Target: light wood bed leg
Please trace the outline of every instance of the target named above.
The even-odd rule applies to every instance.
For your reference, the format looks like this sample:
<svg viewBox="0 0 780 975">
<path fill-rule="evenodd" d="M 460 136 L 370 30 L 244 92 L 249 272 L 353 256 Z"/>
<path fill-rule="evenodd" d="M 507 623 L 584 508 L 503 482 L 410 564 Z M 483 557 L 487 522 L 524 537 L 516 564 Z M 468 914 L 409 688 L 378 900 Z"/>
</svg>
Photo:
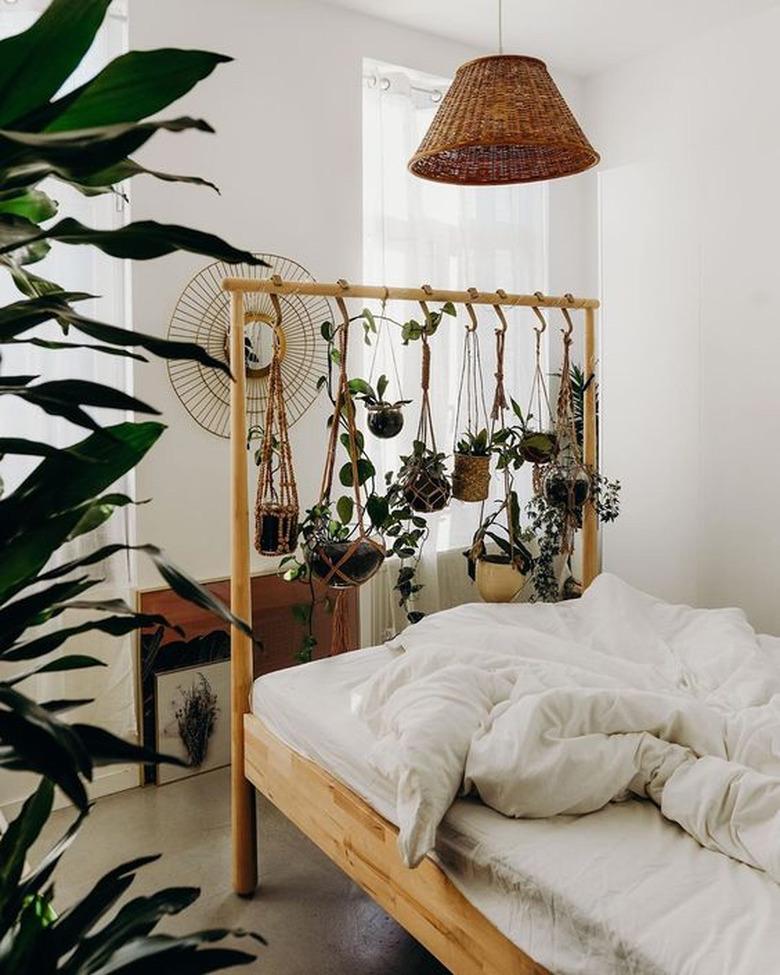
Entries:
<svg viewBox="0 0 780 975">
<path fill-rule="evenodd" d="M 231 816 L 232 838 L 232 882 L 236 894 L 250 896 L 257 886 L 257 843 L 254 787 L 245 776 L 244 714 L 248 712 L 252 681 L 252 639 L 233 626 L 231 630 Z M 231 610 L 238 617 L 251 623 L 251 601 L 249 547 L 249 523 L 247 477 L 244 330 L 244 300 L 242 292 L 232 292 L 231 297 L 230 365 L 234 380 L 231 386 Z"/>
<path fill-rule="evenodd" d="M 600 569 L 599 535 L 597 514 L 592 503 L 588 502 L 584 509 L 582 534 L 583 542 L 582 578 L 583 588 L 587 588 L 599 573 Z M 585 393 L 584 412 L 584 463 L 595 470 L 598 462 L 597 437 L 596 380 L 594 379 Z M 584 360 L 584 373 L 586 377 L 596 372 L 596 345 L 595 312 L 593 308 L 585 308 Z"/>
</svg>

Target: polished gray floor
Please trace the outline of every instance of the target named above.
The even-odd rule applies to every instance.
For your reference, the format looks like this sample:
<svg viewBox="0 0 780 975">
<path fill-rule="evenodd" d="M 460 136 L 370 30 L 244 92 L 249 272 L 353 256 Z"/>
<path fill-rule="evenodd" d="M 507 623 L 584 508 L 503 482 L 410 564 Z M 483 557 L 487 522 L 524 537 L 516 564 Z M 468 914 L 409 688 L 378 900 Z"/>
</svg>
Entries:
<svg viewBox="0 0 780 975">
<path fill-rule="evenodd" d="M 160 852 L 163 859 L 144 868 L 129 893 L 147 893 L 164 886 L 192 885 L 202 888 L 201 897 L 189 910 L 167 922 L 163 929 L 182 933 L 208 927 L 238 927 L 259 931 L 269 942 L 253 965 L 234 970 L 272 975 L 363 975 L 444 975 L 444 969 L 349 880 L 316 847 L 269 804 L 261 800 L 260 888 L 252 900 L 236 898 L 230 891 L 228 775 L 227 768 L 157 788 L 137 789 L 99 800 L 76 841 L 65 856 L 55 876 L 55 906 L 65 907 L 78 895 L 86 893 L 100 875 L 120 863 L 144 853 Z M 54 840 L 66 826 L 71 815 L 63 809 L 51 818 L 39 848 Z"/>
</svg>

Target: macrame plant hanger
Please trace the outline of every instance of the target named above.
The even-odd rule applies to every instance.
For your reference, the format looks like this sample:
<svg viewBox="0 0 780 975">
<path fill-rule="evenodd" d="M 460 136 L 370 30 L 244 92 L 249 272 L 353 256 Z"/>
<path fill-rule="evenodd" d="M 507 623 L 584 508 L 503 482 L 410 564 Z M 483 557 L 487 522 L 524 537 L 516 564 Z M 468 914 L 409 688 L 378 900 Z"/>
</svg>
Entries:
<svg viewBox="0 0 780 975">
<path fill-rule="evenodd" d="M 392 367 L 399 401 L 404 401 L 402 385 L 400 377 L 394 345 L 387 329 L 386 312 L 387 298 L 383 298 L 380 309 L 379 322 L 368 378 L 369 385 L 373 386 L 373 380 L 379 351 L 382 341 L 386 336 L 386 343 L 389 347 Z"/>
<path fill-rule="evenodd" d="M 591 490 L 591 477 L 583 463 L 574 417 L 571 388 L 571 354 L 573 323 L 568 310 L 564 307 L 560 309 L 567 325 L 562 331 L 563 351 L 558 398 L 556 408 L 555 430 L 558 443 L 558 455 L 555 462 L 548 467 L 543 478 L 543 489 L 548 500 L 560 508 L 563 518 L 563 533 L 561 553 L 569 557 L 573 554 L 575 532 L 582 526 L 582 510 Z"/>
<path fill-rule="evenodd" d="M 297 543 L 299 512 L 299 501 L 291 451 L 281 370 L 281 335 L 282 313 L 279 297 L 275 294 L 270 294 L 275 314 L 273 352 L 269 372 L 269 384 L 255 506 L 255 547 L 260 554 L 270 556 L 286 555 L 294 551 Z M 278 469 L 273 467 L 278 458 Z"/>
<path fill-rule="evenodd" d="M 470 321 L 465 327 L 461 367 L 456 408 L 453 451 L 454 457 L 453 482 L 453 498 L 468 502 L 484 501 L 489 494 L 490 478 L 490 455 L 488 451 L 488 417 L 486 404 L 477 317 L 472 304 L 467 303 L 466 307 Z M 473 453 L 473 442 L 484 431 L 485 435 L 482 454 Z M 465 432 L 467 442 L 471 441 L 471 448 L 462 452 L 458 450 L 459 437 Z M 461 430 L 461 413 L 465 401 L 465 431 Z M 469 289 L 469 293 L 477 297 L 476 289 Z"/>
<path fill-rule="evenodd" d="M 326 545 L 319 545 L 316 554 L 317 560 L 325 566 L 320 578 L 325 585 L 338 590 L 333 610 L 331 655 L 349 650 L 349 623 L 346 591 L 367 581 L 380 567 L 386 554 L 384 546 L 379 540 L 369 535 L 365 527 L 364 512 L 359 481 L 358 446 L 359 434 L 356 426 L 354 404 L 349 392 L 347 370 L 348 337 L 350 322 L 344 298 L 337 296 L 336 301 L 342 317 L 342 326 L 339 331 L 339 376 L 320 494 L 320 506 L 330 504 L 337 449 L 343 420 L 346 425 L 347 445 L 352 471 L 352 483 L 357 534 L 333 554 Z M 371 571 L 367 574 L 352 574 L 357 560 L 364 566 L 367 554 L 371 559 Z"/>
<path fill-rule="evenodd" d="M 418 457 L 412 464 L 411 469 L 405 479 L 403 488 L 406 499 L 414 510 L 423 513 L 430 513 L 443 509 L 449 501 L 452 487 L 446 477 L 431 471 L 425 457 Z M 431 315 L 426 302 L 419 302 L 424 318 L 424 326 L 421 337 L 422 349 L 421 374 L 421 406 L 416 437 L 416 441 L 435 456 L 438 452 L 430 402 L 430 380 L 431 358 L 428 330 Z M 423 290 L 427 290 L 431 287 L 423 285 Z"/>
<path fill-rule="evenodd" d="M 500 430 L 505 428 L 505 415 L 508 405 L 504 382 L 505 343 L 508 324 L 501 305 L 493 305 L 500 326 L 495 330 L 496 346 L 496 356 L 495 387 L 490 416 L 489 439 L 492 443 L 497 427 Z M 514 560 L 515 553 L 514 542 L 514 532 L 513 515 L 509 501 L 511 486 L 511 476 L 507 467 L 503 467 L 504 501 L 497 514 L 506 508 L 510 551 L 510 561 Z M 484 541 L 480 540 L 470 554 L 474 557 L 484 552 Z M 485 500 L 481 503 L 479 523 L 484 524 Z M 501 288 L 496 291 L 501 297 L 506 294 Z"/>
</svg>

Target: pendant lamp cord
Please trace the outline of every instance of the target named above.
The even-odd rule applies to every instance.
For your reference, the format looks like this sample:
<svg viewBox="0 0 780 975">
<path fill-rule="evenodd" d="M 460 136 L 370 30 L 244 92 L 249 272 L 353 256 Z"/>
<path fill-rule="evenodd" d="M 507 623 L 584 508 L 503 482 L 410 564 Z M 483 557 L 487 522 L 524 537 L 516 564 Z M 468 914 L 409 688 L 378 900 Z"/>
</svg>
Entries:
<svg viewBox="0 0 780 975">
<path fill-rule="evenodd" d="M 503 54 L 503 23 L 502 8 L 503 4 L 502 0 L 498 0 L 498 32 L 499 50 L 499 54 Z"/>
</svg>

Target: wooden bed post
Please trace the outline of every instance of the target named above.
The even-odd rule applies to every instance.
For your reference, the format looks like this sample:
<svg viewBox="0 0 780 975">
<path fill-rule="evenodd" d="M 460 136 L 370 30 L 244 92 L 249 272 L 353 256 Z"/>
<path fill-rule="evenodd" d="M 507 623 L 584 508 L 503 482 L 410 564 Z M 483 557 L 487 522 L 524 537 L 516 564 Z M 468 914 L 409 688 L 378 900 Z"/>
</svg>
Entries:
<svg viewBox="0 0 780 975">
<path fill-rule="evenodd" d="M 250 710 L 249 701 L 253 677 L 252 638 L 233 627 L 231 631 L 231 792 L 232 878 L 235 892 L 244 896 L 252 895 L 257 883 L 257 844 L 254 788 L 245 775 L 244 715 Z M 247 476 L 244 327 L 244 296 L 239 290 L 231 293 L 230 365 L 234 380 L 231 386 L 231 590 L 231 612 L 251 624 L 251 602 L 249 544 L 249 522 Z"/>
<path fill-rule="evenodd" d="M 598 461 L 598 447 L 596 390 L 597 382 L 595 377 L 596 359 L 595 310 L 591 307 L 586 307 L 585 313 L 584 356 L 584 376 L 594 375 L 594 379 L 587 388 L 585 395 L 583 420 L 584 424 L 584 463 L 592 469 L 596 469 Z M 593 503 L 587 502 L 584 512 L 582 537 L 583 541 L 582 576 L 583 587 L 587 588 L 598 574 L 600 570 L 600 560 L 598 522 Z"/>
</svg>

